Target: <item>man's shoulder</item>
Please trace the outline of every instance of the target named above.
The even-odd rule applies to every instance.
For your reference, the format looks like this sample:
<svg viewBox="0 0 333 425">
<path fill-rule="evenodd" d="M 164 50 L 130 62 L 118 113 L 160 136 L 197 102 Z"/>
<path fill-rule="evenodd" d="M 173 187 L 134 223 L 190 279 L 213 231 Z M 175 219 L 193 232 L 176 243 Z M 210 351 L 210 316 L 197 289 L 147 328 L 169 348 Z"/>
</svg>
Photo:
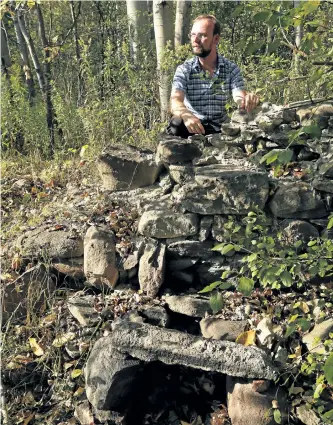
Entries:
<svg viewBox="0 0 333 425">
<path fill-rule="evenodd" d="M 196 64 L 197 59 L 196 57 L 192 57 L 184 62 L 180 65 L 177 67 L 185 71 L 186 71 L 190 72 Z"/>
<path fill-rule="evenodd" d="M 222 55 L 219 54 L 218 56 L 219 58 L 219 66 L 225 67 L 231 71 L 238 67 L 239 70 L 239 66 L 234 62 L 226 58 Z"/>
</svg>

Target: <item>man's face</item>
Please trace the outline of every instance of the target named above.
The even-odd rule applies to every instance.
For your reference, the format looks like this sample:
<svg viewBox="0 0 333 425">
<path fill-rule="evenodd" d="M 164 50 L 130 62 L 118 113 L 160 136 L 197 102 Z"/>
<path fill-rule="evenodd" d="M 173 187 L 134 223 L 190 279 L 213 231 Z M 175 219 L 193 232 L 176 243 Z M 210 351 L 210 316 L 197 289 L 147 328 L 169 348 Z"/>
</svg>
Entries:
<svg viewBox="0 0 333 425">
<path fill-rule="evenodd" d="M 202 19 L 194 23 L 191 32 L 191 41 L 193 53 L 197 56 L 204 58 L 208 56 L 211 52 L 214 47 L 218 42 L 219 38 L 219 35 L 213 35 L 214 23 L 210 20 L 206 19 Z"/>
</svg>

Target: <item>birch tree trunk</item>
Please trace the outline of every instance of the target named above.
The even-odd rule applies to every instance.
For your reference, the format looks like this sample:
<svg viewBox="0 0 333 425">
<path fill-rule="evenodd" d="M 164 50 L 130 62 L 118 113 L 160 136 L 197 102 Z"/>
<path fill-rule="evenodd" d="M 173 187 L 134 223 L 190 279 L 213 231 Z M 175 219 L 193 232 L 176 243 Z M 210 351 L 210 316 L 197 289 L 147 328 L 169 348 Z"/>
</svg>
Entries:
<svg viewBox="0 0 333 425">
<path fill-rule="evenodd" d="M 29 56 L 26 43 L 23 36 L 18 20 L 17 12 L 15 9 L 15 1 L 10 1 L 14 28 L 18 47 L 22 62 L 23 71 L 25 76 L 25 81 L 27 85 L 28 89 L 28 98 L 31 102 L 35 94 L 35 90 L 33 77 L 31 71 L 30 65 Z"/>
<path fill-rule="evenodd" d="M 159 77 L 160 108 L 161 116 L 161 120 L 164 121 L 167 119 L 168 113 L 169 100 L 171 89 L 168 79 L 168 75 L 162 66 L 163 55 L 168 41 L 172 48 L 174 40 L 173 33 L 173 16 L 172 1 L 168 1 L 154 0 L 153 6 L 154 24 L 155 37 L 157 57 L 157 69 Z"/>
<path fill-rule="evenodd" d="M 140 54 L 142 48 L 144 49 L 148 47 L 149 34 L 148 9 L 148 5 L 146 1 L 134 0 L 126 0 L 129 31 L 129 34 L 131 46 L 131 55 L 133 59 L 134 63 L 139 63 L 142 58 Z"/>
<path fill-rule="evenodd" d="M 36 72 L 38 83 L 43 96 L 45 96 L 44 77 L 36 51 L 33 41 L 30 35 L 27 30 L 25 23 L 23 12 L 23 9 L 20 5 L 17 9 L 17 16 L 19 27 L 27 47 Z"/>
<path fill-rule="evenodd" d="M 186 44 L 188 40 L 188 34 L 190 26 L 192 3 L 191 1 L 181 0 L 177 0 L 176 14 L 175 25 L 175 47 Z"/>
<path fill-rule="evenodd" d="M 295 25 L 295 45 L 298 50 L 300 47 L 303 35 L 303 25 L 302 21 L 299 25 Z M 300 56 L 296 51 L 294 54 L 294 71 L 296 75 L 298 75 L 300 71 Z M 296 8 L 300 6 L 300 0 L 294 0 L 294 8 Z"/>
</svg>

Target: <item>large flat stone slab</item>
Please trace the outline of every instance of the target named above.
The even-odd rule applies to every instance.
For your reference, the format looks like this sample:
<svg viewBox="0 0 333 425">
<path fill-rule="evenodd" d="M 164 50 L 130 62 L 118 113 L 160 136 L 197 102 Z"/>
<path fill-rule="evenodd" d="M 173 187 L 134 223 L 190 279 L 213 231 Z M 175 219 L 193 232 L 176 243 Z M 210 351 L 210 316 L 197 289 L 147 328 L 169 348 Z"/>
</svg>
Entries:
<svg viewBox="0 0 333 425">
<path fill-rule="evenodd" d="M 195 170 L 194 182 L 185 183 L 174 195 L 175 199 L 187 210 L 194 213 L 204 214 L 245 214 L 256 206 L 263 210 L 268 197 L 269 188 L 268 177 L 266 173 L 255 169 L 245 168 L 240 165 L 224 164 L 199 167 Z"/>
<path fill-rule="evenodd" d="M 159 328 L 151 325 L 125 322 L 123 321 L 118 323 L 110 336 L 106 337 L 104 345 L 111 344 L 122 353 L 147 362 L 158 360 L 166 364 L 177 364 L 209 371 L 220 372 L 231 376 L 266 379 L 274 379 L 276 372 L 269 358 L 264 351 L 256 347 L 248 347 L 228 341 L 209 340 L 174 330 Z"/>
</svg>

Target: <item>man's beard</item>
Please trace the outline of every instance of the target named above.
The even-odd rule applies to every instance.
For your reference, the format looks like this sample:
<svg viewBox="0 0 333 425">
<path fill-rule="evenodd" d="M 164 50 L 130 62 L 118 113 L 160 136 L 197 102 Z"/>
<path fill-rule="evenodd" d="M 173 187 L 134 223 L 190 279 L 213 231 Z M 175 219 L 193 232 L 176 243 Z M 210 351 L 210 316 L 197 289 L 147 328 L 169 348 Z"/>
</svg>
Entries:
<svg viewBox="0 0 333 425">
<path fill-rule="evenodd" d="M 201 46 L 198 47 L 202 49 L 201 50 L 200 52 L 196 52 L 193 47 L 192 49 L 193 53 L 197 56 L 203 58 L 208 57 L 211 52 L 212 49 L 211 48 L 206 50 L 207 49 L 205 49 Z"/>
</svg>

